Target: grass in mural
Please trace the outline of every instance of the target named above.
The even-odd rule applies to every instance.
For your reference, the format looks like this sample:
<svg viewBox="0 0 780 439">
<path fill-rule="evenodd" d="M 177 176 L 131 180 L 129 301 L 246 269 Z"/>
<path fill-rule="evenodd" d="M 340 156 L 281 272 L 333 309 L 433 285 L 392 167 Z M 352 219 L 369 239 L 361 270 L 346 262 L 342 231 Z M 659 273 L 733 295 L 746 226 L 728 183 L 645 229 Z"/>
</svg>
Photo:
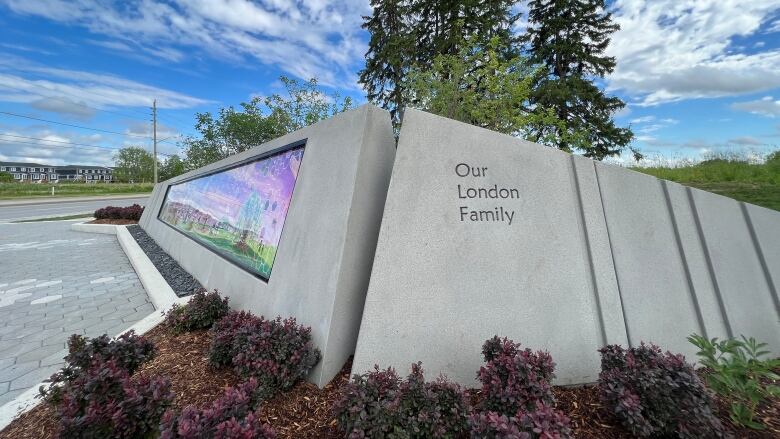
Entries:
<svg viewBox="0 0 780 439">
<path fill-rule="evenodd" d="M 196 224 L 188 223 L 180 225 L 186 234 L 195 239 L 204 242 L 218 252 L 226 256 L 235 260 L 240 264 L 253 269 L 265 275 L 269 274 L 275 258 L 275 249 L 270 246 L 264 246 L 260 243 L 253 240 L 248 240 L 241 244 L 239 235 L 222 230 L 201 228 Z"/>
<path fill-rule="evenodd" d="M 270 276 L 303 154 L 303 147 L 298 147 L 269 157 L 171 186 L 159 214 L 160 219 L 229 259 L 265 278 Z"/>
</svg>

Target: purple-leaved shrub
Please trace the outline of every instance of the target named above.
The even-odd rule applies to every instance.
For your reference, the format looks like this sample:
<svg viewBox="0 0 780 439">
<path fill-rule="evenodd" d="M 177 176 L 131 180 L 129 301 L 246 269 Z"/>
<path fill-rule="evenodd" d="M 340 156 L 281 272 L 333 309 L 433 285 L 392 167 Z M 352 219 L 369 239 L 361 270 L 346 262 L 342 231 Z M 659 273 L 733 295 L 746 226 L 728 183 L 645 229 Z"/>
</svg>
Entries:
<svg viewBox="0 0 780 439">
<path fill-rule="evenodd" d="M 421 365 L 412 363 L 412 370 L 407 379 L 402 381 L 391 367 L 383 371 L 376 367 L 374 371 L 361 375 L 355 375 L 352 381 L 346 386 L 334 407 L 339 427 L 346 432 L 349 438 L 377 438 L 392 437 L 415 438 L 446 438 L 463 436 L 468 430 L 469 405 L 461 388 L 441 377 L 435 381 L 426 383 Z"/>
<path fill-rule="evenodd" d="M 104 335 L 90 339 L 80 335 L 74 334 L 68 340 L 68 354 L 65 358 L 66 364 L 60 371 L 51 376 L 49 380 L 50 384 L 48 388 L 41 387 L 38 392 L 50 402 L 58 403 L 62 396 L 63 386 L 74 381 L 85 373 L 95 363 L 113 362 L 115 366 L 125 371 L 130 375 L 134 373 L 141 364 L 152 359 L 155 355 L 155 349 L 153 344 L 142 336 L 136 335 L 133 330 L 128 332 L 112 340 L 108 335 Z"/>
<path fill-rule="evenodd" d="M 486 363 L 478 372 L 478 378 L 482 385 L 481 393 L 484 397 L 479 408 L 483 411 L 491 411 L 513 417 L 519 410 L 535 410 L 537 400 L 551 406 L 554 402 L 554 397 L 552 392 L 551 381 L 554 377 L 554 370 L 555 364 L 547 352 L 539 351 L 534 353 L 529 349 L 521 349 L 519 345 L 508 339 L 495 336 L 484 343 L 482 352 Z"/>
<path fill-rule="evenodd" d="M 125 439 L 150 437 L 157 429 L 161 418 L 174 399 L 167 379 L 157 378 L 142 378 L 131 381 L 129 372 L 118 365 L 115 360 L 102 361 L 96 360 L 86 370 L 73 380 L 63 384 L 60 403 L 57 407 L 59 422 L 58 437 L 65 439 L 70 438 L 116 438 Z"/>
<path fill-rule="evenodd" d="M 469 418 L 472 439 L 563 439 L 572 437 L 569 425 L 570 421 L 563 413 L 540 401 L 536 401 L 534 410 L 530 411 L 520 409 L 515 416 L 509 416 L 492 411 L 475 413 Z"/>
<path fill-rule="evenodd" d="M 226 390 L 225 394 L 206 408 L 200 409 L 191 405 L 184 408 L 180 413 L 170 410 L 166 412 L 160 425 L 160 439 L 197 439 L 204 438 L 227 439 L 272 439 L 276 437 L 274 430 L 267 424 L 262 424 L 253 412 L 259 404 L 261 392 L 255 379 L 251 379 L 246 382 Z"/>
<path fill-rule="evenodd" d="M 184 305 L 174 304 L 166 314 L 164 323 L 175 333 L 179 333 L 209 328 L 229 312 L 228 298 L 220 296 L 217 290 L 209 292 L 203 289 L 194 294 L 188 303 Z"/>
<path fill-rule="evenodd" d="M 109 206 L 102 208 L 96 210 L 93 215 L 96 219 L 125 219 L 139 221 L 145 208 L 137 204 L 125 207 L 121 207 Z"/>
<path fill-rule="evenodd" d="M 617 420 L 628 430 L 639 437 L 662 436 L 674 436 L 685 438 L 724 437 L 723 427 L 712 409 L 712 399 L 708 391 L 695 372 L 693 366 L 687 363 L 682 355 L 668 352 L 663 354 L 658 346 L 642 344 L 638 347 L 626 350 L 616 345 L 610 345 L 598 350 L 601 354 L 601 372 L 599 376 L 599 388 L 602 400 L 612 411 Z"/>
<path fill-rule="evenodd" d="M 220 366 L 230 364 L 238 374 L 245 378 L 255 377 L 267 397 L 279 391 L 289 389 L 300 379 L 304 377 L 316 365 L 320 358 L 320 352 L 313 344 L 311 338 L 311 328 L 298 325 L 294 318 L 269 320 L 246 313 L 233 311 L 229 313 L 213 326 L 213 338 L 209 354 L 209 361 L 214 366 Z"/>
</svg>

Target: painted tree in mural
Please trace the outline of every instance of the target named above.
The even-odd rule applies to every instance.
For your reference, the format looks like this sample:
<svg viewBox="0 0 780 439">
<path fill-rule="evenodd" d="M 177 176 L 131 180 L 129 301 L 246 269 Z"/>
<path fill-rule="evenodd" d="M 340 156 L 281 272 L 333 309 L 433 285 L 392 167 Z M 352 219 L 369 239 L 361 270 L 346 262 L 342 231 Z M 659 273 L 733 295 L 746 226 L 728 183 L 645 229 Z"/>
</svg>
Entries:
<svg viewBox="0 0 780 439">
<path fill-rule="evenodd" d="M 246 238 L 251 233 L 256 233 L 262 222 L 262 205 L 264 204 L 260 196 L 255 192 L 253 192 L 246 202 L 240 208 L 237 224 L 241 234 L 241 237 L 239 243 L 242 248 L 246 243 Z"/>
</svg>

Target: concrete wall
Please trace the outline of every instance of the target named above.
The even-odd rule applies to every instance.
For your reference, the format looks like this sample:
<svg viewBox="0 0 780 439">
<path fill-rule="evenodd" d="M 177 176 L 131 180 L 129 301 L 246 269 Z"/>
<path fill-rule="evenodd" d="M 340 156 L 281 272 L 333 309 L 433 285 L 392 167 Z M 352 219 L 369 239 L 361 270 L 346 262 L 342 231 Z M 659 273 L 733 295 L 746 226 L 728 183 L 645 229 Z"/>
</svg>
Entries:
<svg viewBox="0 0 780 439">
<path fill-rule="evenodd" d="M 395 146 L 388 112 L 367 105 L 284 136 L 213 164 L 159 184 L 155 188 L 140 224 L 180 265 L 209 289 L 216 289 L 230 297 L 231 306 L 270 317 L 278 315 L 296 317 L 298 322 L 312 327 L 314 342 L 324 356 L 309 378 L 322 387 L 337 373 L 354 350 L 388 184 L 395 154 Z M 157 219 L 167 188 L 171 184 L 259 155 L 306 138 L 304 155 L 271 275 L 267 283 L 229 262 Z"/>
<path fill-rule="evenodd" d="M 481 362 L 480 348 L 484 340 L 498 333 L 532 348 L 549 350 L 557 364 L 558 384 L 595 382 L 599 371 L 598 348 L 606 344 L 636 345 L 646 340 L 694 359 L 695 349 L 684 338 L 694 332 L 711 337 L 749 335 L 769 343 L 773 353 L 780 353 L 780 313 L 776 288 L 780 279 L 780 213 L 682 186 L 422 112 L 407 109 L 388 194 L 352 372 L 361 374 L 377 364 L 407 371 L 411 362 L 421 361 L 429 376 L 443 373 L 465 385 L 473 385 Z M 516 188 L 520 198 L 494 199 L 463 199 L 465 187 Z M 514 212 L 513 221 L 462 221 L 461 209 L 491 211 L 498 207 Z M 485 171 L 483 177 L 459 177 L 455 170 L 461 162 Z"/>
</svg>

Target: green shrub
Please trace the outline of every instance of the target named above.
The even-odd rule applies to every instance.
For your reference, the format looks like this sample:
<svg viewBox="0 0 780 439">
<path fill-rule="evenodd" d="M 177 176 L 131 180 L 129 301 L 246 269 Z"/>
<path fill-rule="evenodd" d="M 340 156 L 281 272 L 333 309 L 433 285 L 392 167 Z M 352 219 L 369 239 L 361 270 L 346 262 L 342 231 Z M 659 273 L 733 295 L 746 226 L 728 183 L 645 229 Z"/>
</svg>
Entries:
<svg viewBox="0 0 780 439">
<path fill-rule="evenodd" d="M 706 377 L 707 383 L 715 392 L 733 401 L 730 408 L 730 418 L 734 424 L 761 430 L 764 426 L 755 419 L 756 407 L 768 397 L 780 397 L 780 386 L 762 384 L 762 380 L 780 380 L 780 376 L 773 371 L 780 368 L 780 359 L 761 359 L 770 353 L 763 349 L 767 343 L 759 343 L 753 338 L 732 339 L 720 341 L 716 338 L 710 339 L 694 334 L 687 339 L 699 349 L 698 356 L 702 365 L 710 369 Z"/>
<path fill-rule="evenodd" d="M 166 313 L 165 324 L 172 329 L 174 333 L 179 333 L 201 329 L 208 329 L 216 322 L 227 314 L 229 310 L 228 298 L 222 298 L 216 290 L 208 294 L 204 289 L 195 293 L 186 305 L 180 305 L 176 304 Z"/>
</svg>

